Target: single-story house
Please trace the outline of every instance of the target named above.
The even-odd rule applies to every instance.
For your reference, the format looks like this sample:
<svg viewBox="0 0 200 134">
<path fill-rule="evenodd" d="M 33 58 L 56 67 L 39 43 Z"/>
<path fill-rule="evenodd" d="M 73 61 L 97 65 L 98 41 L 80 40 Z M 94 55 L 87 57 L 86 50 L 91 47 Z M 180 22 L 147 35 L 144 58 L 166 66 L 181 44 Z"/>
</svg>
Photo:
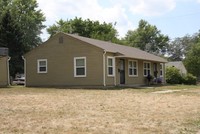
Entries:
<svg viewBox="0 0 200 134">
<path fill-rule="evenodd" d="M 178 69 L 179 69 L 179 70 L 182 76 L 183 75 L 187 74 L 187 71 L 182 61 L 172 61 L 174 62 L 170 62 L 166 63 L 166 67 L 174 67 Z"/>
<path fill-rule="evenodd" d="M 157 77 L 163 77 L 163 82 L 165 82 L 164 75 L 165 74 L 163 69 L 165 64 L 167 61 L 162 58 L 138 49 L 132 47 L 121 45 L 116 44 L 109 42 L 83 37 L 77 35 L 61 33 L 58 33 L 45 42 L 24 55 L 25 69 L 25 86 L 77 86 L 81 87 L 94 86 L 106 86 L 129 85 L 143 85 L 147 84 L 146 78 L 149 74 L 154 75 Z"/>
<path fill-rule="evenodd" d="M 9 63 L 10 57 L 8 57 L 8 49 L 6 48 L 0 48 L 0 87 L 4 87 L 9 85 L 10 81 L 9 74 Z"/>
</svg>

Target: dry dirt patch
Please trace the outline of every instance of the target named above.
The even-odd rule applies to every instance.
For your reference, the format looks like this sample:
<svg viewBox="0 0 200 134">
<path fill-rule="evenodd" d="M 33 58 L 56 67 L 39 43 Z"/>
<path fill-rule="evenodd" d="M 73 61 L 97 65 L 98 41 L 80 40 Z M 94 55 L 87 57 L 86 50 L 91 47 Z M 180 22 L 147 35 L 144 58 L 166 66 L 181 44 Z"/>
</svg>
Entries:
<svg viewBox="0 0 200 134">
<path fill-rule="evenodd" d="M 142 92 L 130 89 L 118 90 L 96 90 L 62 89 L 16 88 L 12 88 L 10 89 L 0 89 L 0 133 L 71 133 L 69 134 L 84 133 L 106 134 L 119 133 L 142 133 L 153 133 L 173 134 L 182 133 L 195 133 L 197 132 L 200 119 L 200 94 L 191 94 L 187 95 L 186 93 L 181 94 L 181 92 L 177 93 L 163 94 L 153 94 L 149 92 Z"/>
</svg>

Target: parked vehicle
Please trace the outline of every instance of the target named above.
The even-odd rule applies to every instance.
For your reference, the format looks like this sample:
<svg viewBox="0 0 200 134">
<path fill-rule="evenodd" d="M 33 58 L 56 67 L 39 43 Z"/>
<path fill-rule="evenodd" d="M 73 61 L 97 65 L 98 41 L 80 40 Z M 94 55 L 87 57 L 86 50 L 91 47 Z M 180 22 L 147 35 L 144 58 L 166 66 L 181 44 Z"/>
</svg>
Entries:
<svg viewBox="0 0 200 134">
<path fill-rule="evenodd" d="M 25 83 L 25 79 L 24 74 L 17 74 L 15 78 L 12 83 L 14 85 L 24 85 Z"/>
</svg>

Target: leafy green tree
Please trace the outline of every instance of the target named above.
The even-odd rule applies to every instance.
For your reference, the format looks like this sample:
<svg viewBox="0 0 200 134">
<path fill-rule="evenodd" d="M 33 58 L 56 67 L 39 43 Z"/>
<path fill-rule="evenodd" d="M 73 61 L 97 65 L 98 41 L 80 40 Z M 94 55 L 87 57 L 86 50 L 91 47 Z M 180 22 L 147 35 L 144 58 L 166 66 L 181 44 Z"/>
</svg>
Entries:
<svg viewBox="0 0 200 134">
<path fill-rule="evenodd" d="M 99 21 L 91 21 L 90 19 L 84 20 L 81 19 L 83 18 L 77 18 L 77 17 L 74 19 L 67 20 L 65 21 L 61 19 L 57 22 L 48 28 L 47 31 L 51 36 L 59 32 L 63 32 L 73 34 L 77 34 L 81 36 L 98 39 L 102 40 L 115 42 L 119 41 L 117 38 L 117 31 L 112 23 L 108 23 L 108 24 L 104 22 L 102 25 Z"/>
<path fill-rule="evenodd" d="M 11 56 L 10 67 L 11 73 L 10 73 L 13 77 L 17 72 L 22 73 L 23 71 L 23 61 L 21 57 L 22 55 L 36 46 L 42 42 L 40 36 L 41 31 L 45 26 L 42 24 L 45 20 L 45 18 L 41 11 L 41 10 L 38 9 L 38 5 L 36 1 L 37 0 L 0 0 L 0 28 L 1 26 L 0 33 L 0 39 L 1 41 L 0 46 L 8 47 L 9 49 L 9 56 Z"/>
<path fill-rule="evenodd" d="M 23 34 L 22 34 L 20 29 L 17 23 L 15 23 L 11 16 L 9 11 L 8 11 L 3 14 L 1 23 L 0 24 L 0 47 L 5 47 L 9 48 L 9 56 L 11 57 L 10 64 L 10 75 L 14 77 L 17 72 L 22 73 L 23 71 L 23 61 L 21 57 L 24 52 L 23 45 L 22 47 L 22 42 Z"/>
<path fill-rule="evenodd" d="M 185 57 L 188 52 L 192 47 L 196 41 L 197 40 L 196 38 L 196 34 L 195 36 L 191 36 L 187 35 L 181 38 L 176 38 L 172 41 L 171 41 L 167 47 L 167 52 L 169 56 L 168 60 L 169 59 L 171 61 L 182 61 Z"/>
<path fill-rule="evenodd" d="M 196 44 L 195 44 L 192 48 L 188 53 L 186 56 L 185 61 L 184 59 L 184 63 L 187 69 L 187 71 L 197 77 L 199 77 L 200 75 L 200 68 L 199 70 L 200 64 L 200 42 Z"/>
<path fill-rule="evenodd" d="M 195 44 L 199 42 L 200 42 L 200 29 L 198 32 L 193 35 L 193 41 Z"/>
<path fill-rule="evenodd" d="M 157 29 L 157 27 L 153 25 L 150 25 L 147 21 L 143 20 L 140 20 L 139 25 L 137 29 L 133 31 L 131 30 L 128 31 L 124 40 L 125 40 L 128 45 L 139 48 L 142 50 L 152 53 L 157 54 L 164 54 L 166 49 L 166 45 L 168 44 L 169 38 L 168 36 L 161 34 L 161 31 Z"/>
<path fill-rule="evenodd" d="M 0 5 L 4 6 L 3 7 L 0 11 L 3 11 L 0 13 L 2 13 L 7 10 L 9 10 L 12 18 L 15 23 L 17 23 L 23 35 L 23 42 L 22 44 L 26 51 L 26 52 L 33 48 L 42 42 L 41 38 L 40 37 L 41 31 L 45 26 L 42 24 L 45 20 L 45 18 L 42 12 L 38 9 L 38 5 L 36 0 L 0 0 Z"/>
<path fill-rule="evenodd" d="M 38 10 L 38 5 L 36 0 L 12 0 L 9 6 L 12 14 L 12 16 L 15 22 L 18 23 L 19 26 L 24 35 L 23 40 L 23 46 L 25 47 L 26 51 L 28 51 L 36 46 L 42 42 L 40 37 L 41 31 L 41 30 L 46 27 L 42 24 L 45 20 L 45 18 L 43 14 L 39 8 Z"/>
<path fill-rule="evenodd" d="M 7 10 L 7 6 L 10 2 L 12 0 L 0 0 L 0 8 L 1 6 L 0 11 L 0 21 L 2 19 L 3 15 Z"/>
</svg>

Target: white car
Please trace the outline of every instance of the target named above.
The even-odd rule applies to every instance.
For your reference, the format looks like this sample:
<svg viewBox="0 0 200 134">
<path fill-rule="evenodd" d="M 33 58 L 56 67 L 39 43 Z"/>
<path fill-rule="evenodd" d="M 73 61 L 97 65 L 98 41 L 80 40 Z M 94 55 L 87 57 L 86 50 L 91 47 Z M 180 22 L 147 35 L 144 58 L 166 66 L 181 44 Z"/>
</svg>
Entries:
<svg viewBox="0 0 200 134">
<path fill-rule="evenodd" d="M 12 85 L 24 85 L 25 83 L 25 77 L 21 77 L 19 78 L 15 78 L 12 83 L 14 84 Z"/>
</svg>

